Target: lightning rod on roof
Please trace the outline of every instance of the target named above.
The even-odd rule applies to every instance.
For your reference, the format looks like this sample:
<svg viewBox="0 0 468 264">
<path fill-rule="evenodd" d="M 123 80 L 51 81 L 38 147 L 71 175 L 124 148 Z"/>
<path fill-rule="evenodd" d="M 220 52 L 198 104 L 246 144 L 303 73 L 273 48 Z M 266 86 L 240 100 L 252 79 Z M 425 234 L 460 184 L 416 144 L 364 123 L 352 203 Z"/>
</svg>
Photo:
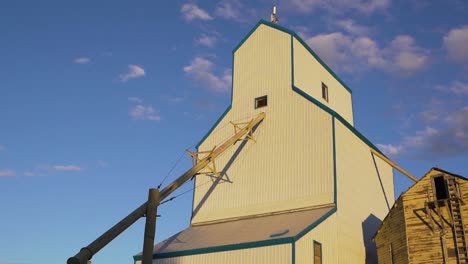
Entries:
<svg viewBox="0 0 468 264">
<path fill-rule="evenodd" d="M 271 15 L 271 22 L 277 24 L 278 24 L 279 20 L 277 16 L 276 15 L 276 5 L 273 5 L 273 9 Z"/>
</svg>

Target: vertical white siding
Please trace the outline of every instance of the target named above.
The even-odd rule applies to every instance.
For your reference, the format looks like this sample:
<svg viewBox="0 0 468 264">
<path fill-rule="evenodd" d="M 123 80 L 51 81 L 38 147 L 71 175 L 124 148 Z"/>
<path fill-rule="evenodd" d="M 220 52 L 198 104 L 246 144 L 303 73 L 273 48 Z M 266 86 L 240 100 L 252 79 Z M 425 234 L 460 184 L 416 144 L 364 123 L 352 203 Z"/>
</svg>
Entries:
<svg viewBox="0 0 468 264">
<path fill-rule="evenodd" d="M 153 260 L 153 264 L 231 264 L 278 264 L 291 263 L 292 259 L 292 255 L 291 244 L 279 245 L 262 247 L 220 252 L 186 256 Z"/>
<path fill-rule="evenodd" d="M 295 255 L 296 264 L 309 264 L 313 263 L 313 259 L 314 255 L 313 250 L 313 244 L 314 240 L 322 244 L 322 257 L 323 263 L 331 264 L 338 263 L 338 255 L 340 254 L 340 250 L 338 246 L 338 237 L 337 230 L 336 215 L 334 214 L 329 217 L 323 222 L 308 233 L 296 242 L 295 249 L 296 257 Z M 361 263 L 359 262 L 341 262 L 344 263 Z"/>
<path fill-rule="evenodd" d="M 393 177 L 393 171 L 391 167 L 377 157 L 375 157 L 377 168 L 374 164 L 371 153 L 368 146 L 339 121 L 335 119 L 336 136 L 337 190 L 338 207 L 337 216 L 339 239 L 340 263 L 365 263 L 365 249 L 364 238 L 369 240 L 372 236 L 380 223 L 389 211 L 385 197 L 387 198 L 388 205 L 392 206 L 394 202 Z M 378 172 L 380 174 L 381 184 L 378 176 Z"/>
<path fill-rule="evenodd" d="M 291 35 L 261 24 L 257 29 L 235 53 L 233 77 L 234 83 L 232 108 L 201 146 L 199 150 L 209 150 L 234 134 L 234 130 L 228 121 L 247 121 L 262 112 L 266 112 L 266 118 L 255 133 L 256 143 L 249 141 L 227 170 L 224 179 L 228 179 L 232 182 L 221 181 L 213 188 L 212 179 L 203 175 L 196 176 L 196 185 L 201 187 L 196 189 L 194 200 L 194 216 L 192 223 L 197 223 L 222 219 L 300 208 L 333 202 L 333 165 L 331 116 L 295 92 L 291 88 Z M 217 169 L 222 170 L 241 143 L 237 144 L 216 161 Z M 254 98 L 264 95 L 268 95 L 268 107 L 254 109 Z"/>
<path fill-rule="evenodd" d="M 342 116 L 349 123 L 354 125 L 351 93 L 343 87 L 343 85 L 333 77 L 327 69 L 320 64 L 313 56 L 298 40 L 294 38 L 294 85 L 322 103 L 328 106 Z M 322 82 L 326 84 L 328 88 L 329 102 L 325 101 L 322 97 Z"/>
</svg>

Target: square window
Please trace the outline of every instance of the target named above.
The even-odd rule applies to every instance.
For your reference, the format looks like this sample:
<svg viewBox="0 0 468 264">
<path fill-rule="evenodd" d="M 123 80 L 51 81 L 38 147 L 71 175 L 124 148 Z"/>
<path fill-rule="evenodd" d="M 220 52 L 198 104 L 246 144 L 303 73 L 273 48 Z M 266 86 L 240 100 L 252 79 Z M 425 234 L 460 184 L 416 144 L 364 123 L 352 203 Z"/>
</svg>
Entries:
<svg viewBox="0 0 468 264">
<path fill-rule="evenodd" d="M 320 243 L 316 241 L 315 240 L 313 244 L 314 256 L 314 264 L 322 264 L 322 247 Z"/>
<path fill-rule="evenodd" d="M 329 100 L 328 93 L 328 89 L 327 84 L 326 86 L 323 82 L 322 84 L 322 97 L 324 100 L 328 102 Z"/>
<path fill-rule="evenodd" d="M 262 107 L 268 106 L 267 105 L 267 97 L 266 95 L 264 96 L 255 98 L 255 109 Z"/>
</svg>

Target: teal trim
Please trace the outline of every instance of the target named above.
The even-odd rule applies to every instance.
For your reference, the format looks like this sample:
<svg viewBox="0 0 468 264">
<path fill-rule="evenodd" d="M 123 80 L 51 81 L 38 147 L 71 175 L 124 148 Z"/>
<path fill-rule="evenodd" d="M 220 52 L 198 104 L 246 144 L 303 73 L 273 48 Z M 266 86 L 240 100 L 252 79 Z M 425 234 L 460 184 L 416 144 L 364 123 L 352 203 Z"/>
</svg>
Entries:
<svg viewBox="0 0 468 264">
<path fill-rule="evenodd" d="M 321 59 L 299 36 L 295 33 L 294 32 L 294 36 L 309 52 L 328 72 L 347 90 L 350 94 L 352 94 L 352 90 L 343 82 L 329 66 L 324 62 Z"/>
<path fill-rule="evenodd" d="M 291 84 L 293 88 L 294 86 L 294 50 L 293 41 L 293 37 L 291 34 Z"/>
<path fill-rule="evenodd" d="M 349 92 L 352 94 L 352 91 L 334 72 L 306 43 L 302 38 L 293 31 L 279 25 L 262 19 L 257 23 L 254 27 L 241 41 L 238 45 L 234 48 L 233 53 L 235 53 L 253 33 L 261 24 L 274 28 L 290 35 L 298 40 L 309 52 L 335 79 Z"/>
<path fill-rule="evenodd" d="M 310 231 L 320 224 L 337 211 L 337 207 L 335 206 L 326 213 L 321 217 L 314 222 L 299 233 L 293 238 L 295 242 L 296 241 L 297 241 Z"/>
<path fill-rule="evenodd" d="M 158 259 L 174 257 L 193 255 L 211 253 L 222 251 L 230 251 L 251 248 L 269 246 L 276 245 L 293 243 L 293 238 L 288 236 L 287 238 L 283 238 L 267 240 L 250 242 L 238 244 L 218 246 L 205 248 L 196 249 L 164 253 L 157 253 L 153 255 L 153 259 Z M 142 260 L 142 255 L 133 256 L 134 260 Z"/>
<path fill-rule="evenodd" d="M 302 96 L 306 99 L 310 101 L 328 113 L 333 116 L 335 113 L 336 112 L 329 107 L 319 101 L 305 92 L 299 88 L 293 85 L 292 90 L 296 92 Z"/>
<path fill-rule="evenodd" d="M 364 136 L 350 124 L 340 115 L 330 108 L 308 94 L 303 91 L 299 88 L 293 85 L 292 89 L 296 92 L 322 109 L 336 118 L 359 138 L 371 148 L 372 148 L 381 154 L 385 156 L 379 149 Z"/>
<path fill-rule="evenodd" d="M 293 241 L 292 244 L 292 264 L 295 264 L 296 260 L 295 262 L 295 254 L 296 256 L 295 251 L 295 241 Z"/>
<path fill-rule="evenodd" d="M 220 117 L 211 128 L 205 135 L 201 140 L 196 146 L 197 150 L 199 147 L 213 131 L 220 122 L 224 117 L 230 110 L 231 109 L 231 105 L 228 106 L 228 107 L 223 113 Z"/>
<path fill-rule="evenodd" d="M 335 123 L 335 118 L 336 117 L 332 116 L 332 135 L 333 153 L 333 170 L 334 176 L 333 174 L 334 180 L 334 201 L 336 207 L 337 205 L 337 178 L 336 159 L 336 142 Z"/>
<path fill-rule="evenodd" d="M 336 205 L 322 216 L 295 236 L 293 237 L 289 237 L 266 240 L 243 243 L 239 244 L 227 245 L 211 247 L 195 249 L 172 252 L 164 253 L 159 253 L 153 254 L 153 259 L 158 259 L 175 257 L 193 255 L 211 253 L 223 251 L 228 251 L 251 248 L 269 246 L 276 245 L 293 243 L 301 238 L 337 211 Z M 142 255 L 135 255 L 133 257 L 135 261 L 142 260 Z"/>
</svg>

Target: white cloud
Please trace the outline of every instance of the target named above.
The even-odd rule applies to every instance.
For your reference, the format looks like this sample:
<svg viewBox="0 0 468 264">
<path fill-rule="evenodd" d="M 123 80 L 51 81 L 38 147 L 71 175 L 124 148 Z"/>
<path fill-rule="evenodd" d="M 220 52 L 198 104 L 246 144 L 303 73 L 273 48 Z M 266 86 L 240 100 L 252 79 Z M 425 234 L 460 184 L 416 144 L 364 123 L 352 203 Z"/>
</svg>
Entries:
<svg viewBox="0 0 468 264">
<path fill-rule="evenodd" d="M 81 64 L 88 64 L 91 60 L 90 58 L 86 57 L 79 57 L 81 58 L 76 58 L 74 61 L 74 63 Z"/>
<path fill-rule="evenodd" d="M 141 98 L 137 97 L 128 97 L 128 100 L 131 102 L 138 103 L 142 103 L 143 101 Z"/>
<path fill-rule="evenodd" d="M 368 35 L 370 31 L 370 30 L 368 27 L 356 24 L 355 20 L 347 19 L 345 20 L 340 20 L 335 23 L 337 26 L 343 29 L 350 34 L 355 35 Z"/>
<path fill-rule="evenodd" d="M 456 95 L 468 95 L 468 83 L 463 83 L 459 81 L 454 81 L 449 85 L 443 86 L 445 85 L 439 85 L 435 87 L 435 89 L 444 92 L 448 92 L 452 93 Z"/>
<path fill-rule="evenodd" d="M 192 3 L 187 3 L 182 6 L 181 10 L 180 10 L 184 19 L 188 21 L 197 20 L 197 19 L 202 20 L 211 20 L 214 18 L 213 17 L 209 15 L 206 11 L 197 6 L 196 4 Z"/>
<path fill-rule="evenodd" d="M 199 46 L 200 45 L 208 47 L 214 47 L 217 41 L 218 40 L 216 36 L 212 35 L 213 36 L 209 36 L 205 34 L 202 34 L 197 40 L 196 38 L 196 42 Z"/>
<path fill-rule="evenodd" d="M 382 150 L 382 151 L 385 155 L 392 156 L 396 156 L 402 153 L 404 149 L 403 148 L 403 147 L 399 145 L 395 146 L 391 144 L 377 144 L 377 147 Z"/>
<path fill-rule="evenodd" d="M 192 78 L 201 84 L 206 86 L 211 90 L 215 92 L 228 92 L 231 85 L 232 76 L 231 75 L 231 70 L 225 70 L 220 76 L 216 75 L 213 71 L 215 65 L 210 61 L 202 57 L 195 57 L 189 64 L 182 69 Z"/>
<path fill-rule="evenodd" d="M 17 173 L 13 170 L 9 169 L 0 169 L 0 177 L 5 176 L 15 176 L 16 174 Z"/>
<path fill-rule="evenodd" d="M 377 42 L 368 37 L 347 35 L 340 32 L 316 35 L 305 40 L 319 56 L 328 64 L 335 68 L 349 72 L 353 72 L 370 68 L 379 69 L 391 72 L 401 72 L 407 74 L 421 69 L 429 62 L 428 51 L 416 45 L 414 38 L 406 35 L 400 35 L 394 38 L 390 45 L 384 48 L 380 48 Z"/>
<path fill-rule="evenodd" d="M 412 135 L 406 136 L 403 140 L 404 148 L 416 158 L 429 159 L 436 157 L 439 158 L 460 155 L 468 153 L 468 106 L 454 112 L 448 114 L 446 118 L 440 118 L 440 121 L 424 128 L 424 129 L 417 131 Z"/>
<path fill-rule="evenodd" d="M 138 97 L 128 97 L 128 100 L 133 103 L 135 103 L 132 107 L 129 112 L 129 115 L 135 120 L 141 120 L 160 121 L 161 117 L 158 110 L 156 110 L 153 106 L 149 105 L 144 105 L 142 99 Z"/>
<path fill-rule="evenodd" d="M 139 78 L 145 76 L 145 70 L 140 66 L 130 64 L 132 65 L 128 65 L 128 71 L 119 75 L 119 79 L 123 82 L 125 82 L 131 79 Z"/>
<path fill-rule="evenodd" d="M 245 4 L 240 0 L 222 0 L 216 5 L 215 15 L 223 19 L 230 20 L 242 23 L 248 23 L 252 22 L 253 23 L 256 18 L 260 17 L 259 13 L 255 8 L 251 8 L 249 4 Z"/>
<path fill-rule="evenodd" d="M 108 163 L 102 160 L 98 160 L 97 163 L 100 167 L 107 167 L 108 165 Z"/>
<path fill-rule="evenodd" d="M 5 146 L 0 144 L 0 151 L 3 151 L 7 148 Z"/>
<path fill-rule="evenodd" d="M 294 11 L 305 13 L 310 13 L 318 9 L 325 9 L 330 12 L 335 13 L 339 13 L 344 11 L 353 10 L 366 14 L 387 9 L 390 5 L 390 0 L 337 0 L 333 1 L 321 0 L 292 0 L 285 3 Z"/>
<path fill-rule="evenodd" d="M 178 96 L 166 96 L 166 98 L 165 96 L 166 100 L 172 103 L 178 103 L 183 101 L 184 99 L 184 97 Z"/>
<path fill-rule="evenodd" d="M 387 50 L 393 58 L 394 66 L 396 66 L 397 70 L 410 71 L 415 71 L 421 69 L 425 65 L 426 65 L 429 59 L 427 51 L 422 48 L 418 47 L 414 38 L 410 36 L 406 35 L 399 35 L 392 41 L 389 49 Z"/>
<path fill-rule="evenodd" d="M 36 176 L 37 174 L 33 172 L 29 171 L 26 171 L 22 174 L 25 176 Z"/>
<path fill-rule="evenodd" d="M 468 25 L 464 25 L 464 26 L 450 30 L 443 38 L 445 48 L 447 49 L 449 58 L 454 61 L 468 63 Z"/>
<path fill-rule="evenodd" d="M 133 106 L 129 113 L 133 120 L 143 120 L 158 121 L 162 120 L 159 114 L 159 111 L 155 110 L 151 105 L 147 106 L 140 104 L 138 104 Z"/>
<path fill-rule="evenodd" d="M 77 165 L 53 165 L 52 164 L 51 169 L 58 171 L 81 171 L 83 168 Z"/>
</svg>

